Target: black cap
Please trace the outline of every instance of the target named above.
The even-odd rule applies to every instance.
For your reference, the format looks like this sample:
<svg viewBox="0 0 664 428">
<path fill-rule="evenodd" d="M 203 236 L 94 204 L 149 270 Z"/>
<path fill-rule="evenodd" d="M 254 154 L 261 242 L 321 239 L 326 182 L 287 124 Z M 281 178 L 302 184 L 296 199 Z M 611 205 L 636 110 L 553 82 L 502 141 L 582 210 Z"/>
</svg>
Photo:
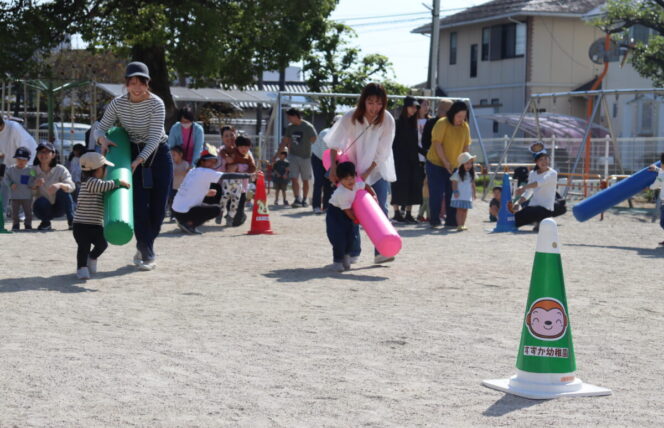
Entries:
<svg viewBox="0 0 664 428">
<path fill-rule="evenodd" d="M 138 77 L 142 77 L 150 79 L 149 70 L 146 64 L 141 62 L 135 61 L 129 63 L 126 67 L 125 74 L 125 78 Z"/>
<path fill-rule="evenodd" d="M 14 158 L 17 159 L 26 159 L 26 160 L 30 159 L 31 153 L 31 152 L 28 148 L 24 147 L 19 147 L 15 152 Z"/>
<path fill-rule="evenodd" d="M 47 149 L 50 151 L 55 153 L 56 152 L 55 148 L 53 144 L 48 142 L 43 142 L 39 144 L 36 151 L 38 152 L 42 150 L 43 149 Z"/>
<path fill-rule="evenodd" d="M 202 160 L 215 159 L 218 157 L 214 155 L 207 150 L 203 150 L 200 154 L 199 160 Z"/>
<path fill-rule="evenodd" d="M 404 100 L 404 107 L 414 106 L 419 108 L 420 104 L 415 98 L 411 96 L 407 96 Z"/>
</svg>

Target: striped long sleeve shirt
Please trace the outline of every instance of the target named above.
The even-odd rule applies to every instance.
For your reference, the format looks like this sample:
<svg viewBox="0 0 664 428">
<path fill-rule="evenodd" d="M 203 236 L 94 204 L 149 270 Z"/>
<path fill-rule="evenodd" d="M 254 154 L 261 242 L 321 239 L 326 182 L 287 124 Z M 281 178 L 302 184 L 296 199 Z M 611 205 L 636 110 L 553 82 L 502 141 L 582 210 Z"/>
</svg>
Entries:
<svg viewBox="0 0 664 428">
<path fill-rule="evenodd" d="M 76 212 L 73 221 L 75 223 L 95 225 L 103 225 L 104 210 L 103 199 L 103 193 L 114 189 L 120 186 L 114 180 L 103 180 L 92 177 L 82 183 L 78 198 L 78 202 Z"/>
<path fill-rule="evenodd" d="M 166 142 L 168 138 L 164 130 L 165 108 L 163 100 L 150 92 L 150 98 L 140 102 L 130 102 L 128 93 L 113 99 L 107 106 L 99 125 L 95 131 L 95 141 L 105 135 L 107 131 L 117 123 L 126 130 L 132 143 L 146 145 L 137 156 L 146 161 L 160 144 Z"/>
</svg>

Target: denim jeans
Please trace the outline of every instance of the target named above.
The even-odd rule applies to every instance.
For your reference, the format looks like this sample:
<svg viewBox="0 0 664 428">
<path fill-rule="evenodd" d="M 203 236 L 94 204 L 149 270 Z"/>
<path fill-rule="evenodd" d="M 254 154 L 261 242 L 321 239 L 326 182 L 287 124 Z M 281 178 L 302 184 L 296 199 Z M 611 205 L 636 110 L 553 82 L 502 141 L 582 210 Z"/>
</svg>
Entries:
<svg viewBox="0 0 664 428">
<path fill-rule="evenodd" d="M 661 206 L 660 207 L 660 225 L 663 230 L 664 228 L 664 201 L 660 201 Z"/>
<path fill-rule="evenodd" d="M 446 213 L 445 226 L 453 227 L 457 227 L 456 214 L 456 209 L 451 207 L 452 187 L 450 177 L 452 176 L 446 168 L 435 165 L 427 160 L 426 167 L 426 171 L 429 189 L 429 207 L 430 217 L 429 221 L 432 226 L 436 226 L 441 224 L 440 218 L 440 214 L 443 198 L 446 204 Z"/>
<path fill-rule="evenodd" d="M 360 239 L 359 226 L 355 224 L 340 208 L 333 206 L 329 206 L 326 215 L 326 230 L 329 241 L 332 245 L 333 253 L 333 261 L 336 263 L 341 263 L 345 255 L 359 256 L 361 247 Z"/>
<path fill-rule="evenodd" d="M 327 209 L 329 200 L 334 189 L 332 184 L 325 175 L 326 171 L 320 158 L 313 154 L 312 153 L 311 160 L 314 177 L 312 200 L 312 208 L 320 208 Z"/>
<path fill-rule="evenodd" d="M 151 166 L 153 178 L 153 185 L 151 189 L 144 189 L 142 180 L 143 166 L 139 166 L 135 171 L 133 177 L 134 230 L 137 243 L 137 248 L 140 252 L 144 261 L 155 259 L 154 242 L 160 231 L 165 215 L 169 195 L 172 187 L 173 167 L 172 159 L 167 144 L 159 144 L 155 154 L 146 161 L 146 166 Z M 137 155 L 139 148 L 137 144 L 132 144 L 133 158 Z"/>
<path fill-rule="evenodd" d="M 71 224 L 73 220 L 73 202 L 71 194 L 67 193 L 62 190 L 57 190 L 55 197 L 55 203 L 51 204 L 47 198 L 42 196 L 36 199 L 33 204 L 33 209 L 34 215 L 44 223 L 49 225 L 53 218 L 59 217 L 66 215 L 68 223 Z"/>
</svg>

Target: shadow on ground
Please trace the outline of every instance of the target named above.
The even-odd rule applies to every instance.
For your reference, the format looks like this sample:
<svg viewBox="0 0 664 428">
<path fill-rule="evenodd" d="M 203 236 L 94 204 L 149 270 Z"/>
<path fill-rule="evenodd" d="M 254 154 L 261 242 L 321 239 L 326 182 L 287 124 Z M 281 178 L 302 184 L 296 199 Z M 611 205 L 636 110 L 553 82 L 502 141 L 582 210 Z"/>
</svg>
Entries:
<svg viewBox="0 0 664 428">
<path fill-rule="evenodd" d="M 649 258 L 660 258 L 664 257 L 664 247 L 652 248 L 635 247 L 621 246 L 603 245 L 589 244 L 574 244 L 570 243 L 565 246 L 584 247 L 596 248 L 611 249 L 620 250 L 635 251 L 638 255 L 643 256 Z"/>
<path fill-rule="evenodd" d="M 74 273 L 70 274 L 57 275 L 49 277 L 34 277 L 8 278 L 0 280 L 0 293 L 5 293 L 40 290 L 49 291 L 55 291 L 63 293 L 71 293 L 96 292 L 97 290 L 89 288 L 83 287 L 87 282 L 77 279 Z M 101 272 L 94 275 L 94 279 L 101 279 L 109 277 L 115 277 L 131 273 L 136 272 L 136 268 L 132 266 L 124 266 L 113 271 Z"/>
<path fill-rule="evenodd" d="M 530 407 L 544 402 L 549 400 L 536 400 L 519 397 L 510 394 L 506 394 L 498 400 L 482 413 L 484 416 L 499 417 L 514 411 Z"/>
<path fill-rule="evenodd" d="M 275 279 L 279 282 L 292 283 L 304 282 L 315 279 L 321 279 L 325 278 L 364 282 L 378 282 L 387 280 L 388 278 L 383 276 L 369 275 L 362 275 L 357 271 L 368 270 L 374 270 L 387 269 L 386 266 L 375 265 L 359 268 L 353 268 L 349 271 L 340 273 L 332 271 L 329 267 L 306 268 L 284 269 L 274 270 L 268 273 L 264 274 L 265 277 Z"/>
</svg>

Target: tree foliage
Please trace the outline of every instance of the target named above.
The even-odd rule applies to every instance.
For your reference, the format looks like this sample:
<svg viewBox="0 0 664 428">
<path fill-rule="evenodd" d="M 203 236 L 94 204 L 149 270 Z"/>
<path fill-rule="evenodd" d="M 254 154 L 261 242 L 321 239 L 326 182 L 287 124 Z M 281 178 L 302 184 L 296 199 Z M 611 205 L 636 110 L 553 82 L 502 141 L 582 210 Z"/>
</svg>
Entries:
<svg viewBox="0 0 664 428">
<path fill-rule="evenodd" d="M 651 79 L 658 88 L 664 85 L 664 0 L 609 0 L 605 8 L 605 15 L 595 21 L 596 25 L 608 33 L 613 34 L 615 39 L 626 42 L 630 48 L 631 62 L 636 70 L 644 77 Z M 632 42 L 629 38 L 629 29 L 637 25 L 641 25 L 654 31 L 647 42 L 639 41 Z"/>
<path fill-rule="evenodd" d="M 400 95 L 408 93 L 408 88 L 395 82 L 393 78 L 392 65 L 387 57 L 377 54 L 370 54 L 362 57 L 359 49 L 352 45 L 351 41 L 356 35 L 351 28 L 343 24 L 330 21 L 326 23 L 324 35 L 313 43 L 312 50 L 305 58 L 304 70 L 307 74 L 307 82 L 313 92 L 360 93 L 363 87 L 370 82 L 378 82 L 384 85 L 389 94 Z M 353 98 L 342 98 L 338 99 L 325 97 L 320 99 L 320 109 L 330 122 L 336 111 L 337 104 L 350 105 L 355 104 L 357 100 Z"/>
</svg>

